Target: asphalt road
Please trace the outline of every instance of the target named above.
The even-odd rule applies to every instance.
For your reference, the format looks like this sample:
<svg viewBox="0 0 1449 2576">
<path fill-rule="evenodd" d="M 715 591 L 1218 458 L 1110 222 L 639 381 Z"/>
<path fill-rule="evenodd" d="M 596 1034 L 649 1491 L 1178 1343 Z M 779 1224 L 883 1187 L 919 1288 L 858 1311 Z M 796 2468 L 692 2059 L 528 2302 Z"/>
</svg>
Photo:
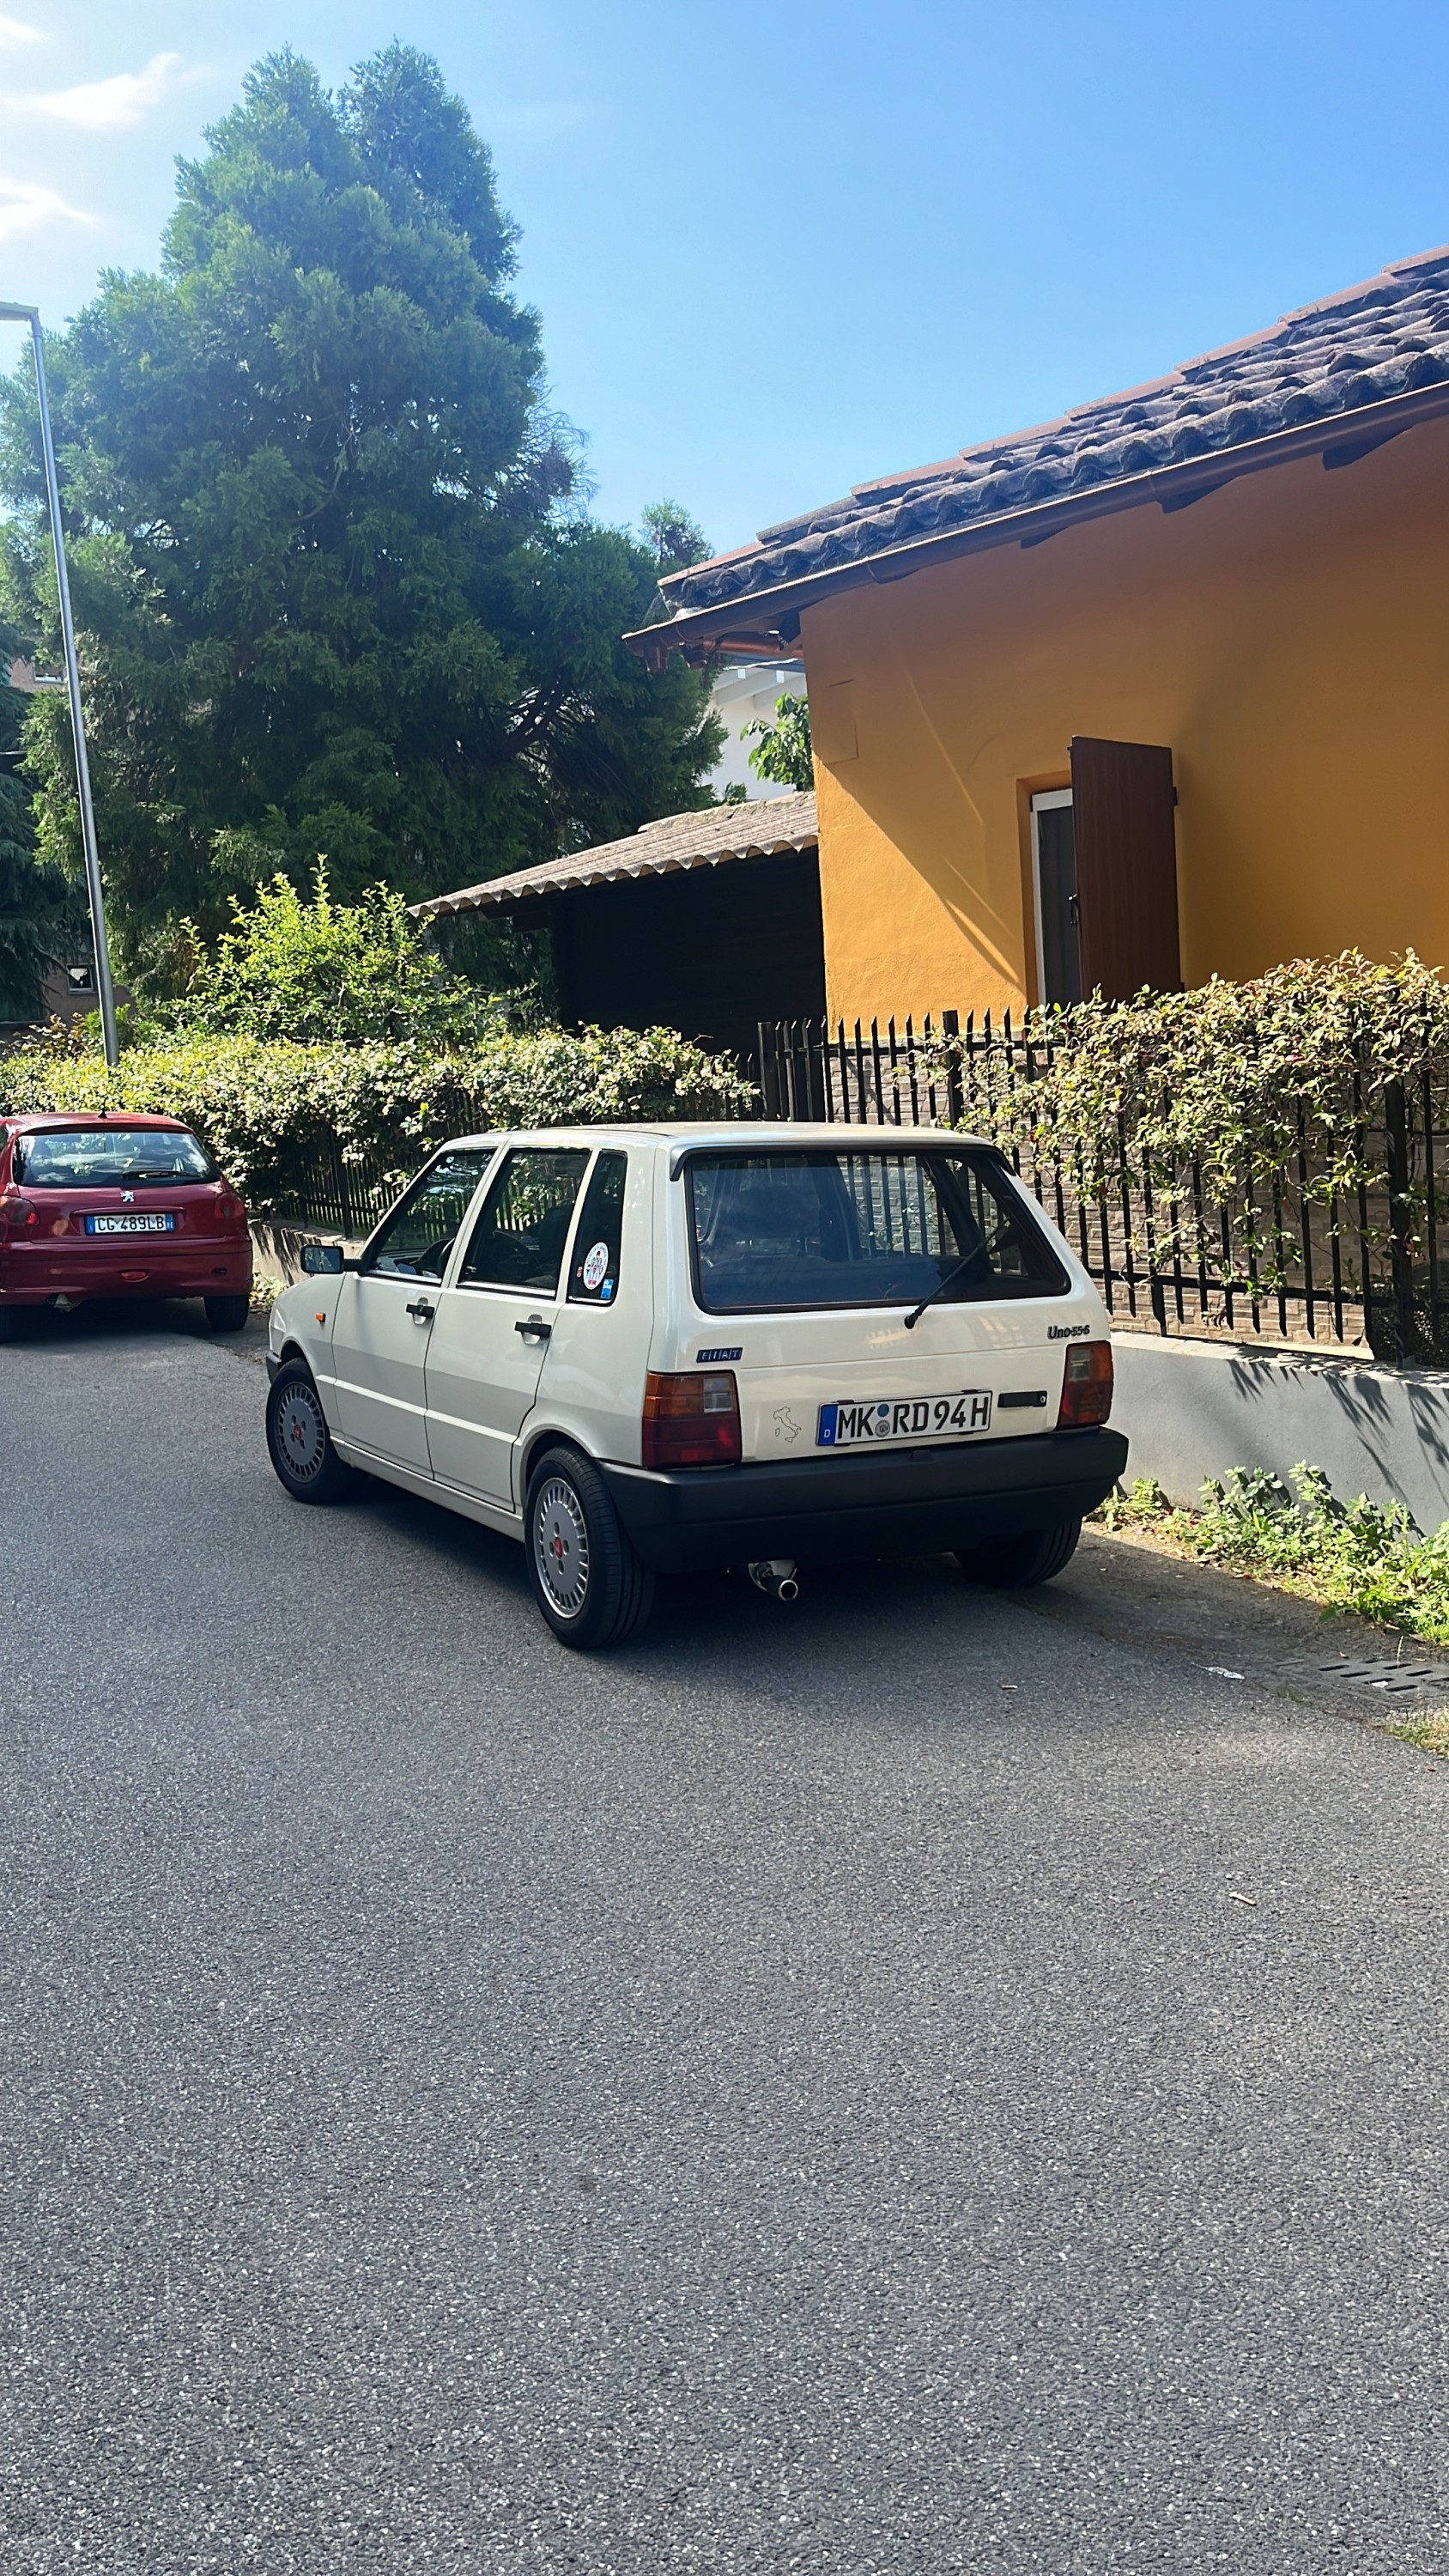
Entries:
<svg viewBox="0 0 1449 2576">
<path fill-rule="evenodd" d="M 265 2570 L 872 2576 L 1148 2571 L 1411 2576 L 1446 2565 L 1445 1863 L 1449 1768 L 1352 1722 L 967 1588 L 945 1562 L 811 1580 L 791 1611 L 724 1577 L 674 1588 L 644 1638 L 612 1661 L 575 1661 L 542 1632 L 510 1547 L 395 1494 L 329 1513 L 290 1505 L 265 1463 L 257 1363 L 188 1333 L 77 1321 L 0 1354 L 6 1613 L 0 1663 L 4 2268 L 0 2563 L 6 2574 Z"/>
</svg>

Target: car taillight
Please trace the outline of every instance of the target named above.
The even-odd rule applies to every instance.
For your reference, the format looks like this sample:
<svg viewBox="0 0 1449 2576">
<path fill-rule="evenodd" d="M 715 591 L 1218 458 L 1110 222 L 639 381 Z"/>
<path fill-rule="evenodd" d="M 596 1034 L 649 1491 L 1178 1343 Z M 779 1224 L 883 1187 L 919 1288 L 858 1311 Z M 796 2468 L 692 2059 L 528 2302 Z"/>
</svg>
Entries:
<svg viewBox="0 0 1449 2576">
<path fill-rule="evenodd" d="M 246 1209 L 240 1201 L 230 1194 L 224 1194 L 217 1203 L 217 1212 L 222 1221 L 229 1224 L 246 1223 Z"/>
<path fill-rule="evenodd" d="M 1057 1427 L 1084 1427 L 1105 1424 L 1110 1417 L 1113 1392 L 1113 1365 L 1111 1345 L 1106 1341 L 1088 1341 L 1075 1344 L 1066 1352 L 1065 1371 Z"/>
<path fill-rule="evenodd" d="M 23 1240 L 28 1235 L 38 1232 L 40 1224 L 39 1212 L 33 1204 L 17 1196 L 7 1194 L 0 1198 L 0 1235 L 7 1235 L 16 1240 Z"/>
<path fill-rule="evenodd" d="M 647 1375 L 642 1422 L 642 1461 L 646 1468 L 662 1469 L 739 1463 L 742 1453 L 741 1430 L 736 1382 L 733 1372 L 651 1373 Z"/>
</svg>

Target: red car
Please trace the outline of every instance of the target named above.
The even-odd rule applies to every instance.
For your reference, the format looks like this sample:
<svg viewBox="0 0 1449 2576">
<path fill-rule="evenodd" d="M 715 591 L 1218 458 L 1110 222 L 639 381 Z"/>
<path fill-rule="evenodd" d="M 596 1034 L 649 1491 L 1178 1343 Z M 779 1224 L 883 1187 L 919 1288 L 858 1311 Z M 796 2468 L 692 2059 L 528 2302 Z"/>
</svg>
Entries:
<svg viewBox="0 0 1449 2576">
<path fill-rule="evenodd" d="M 15 1310 L 49 1304 L 63 1311 L 86 1300 L 200 1296 L 214 1331 L 239 1331 L 247 1321 L 252 1277 L 252 1250 L 246 1208 L 197 1138 L 178 1120 L 119 1111 L 102 1115 L 0 1115 L 0 1333 Z"/>
</svg>

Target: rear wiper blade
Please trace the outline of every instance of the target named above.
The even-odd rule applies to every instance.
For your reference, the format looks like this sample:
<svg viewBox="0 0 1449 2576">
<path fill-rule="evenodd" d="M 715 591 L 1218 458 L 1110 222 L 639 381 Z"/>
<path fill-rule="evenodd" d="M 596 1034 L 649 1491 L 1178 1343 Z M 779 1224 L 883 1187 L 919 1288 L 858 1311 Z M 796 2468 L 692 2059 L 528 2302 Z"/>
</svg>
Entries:
<svg viewBox="0 0 1449 2576">
<path fill-rule="evenodd" d="M 964 1256 L 941 1278 L 933 1289 L 904 1319 L 904 1330 L 913 1330 L 923 1314 L 980 1256 L 980 1246 Z"/>
</svg>

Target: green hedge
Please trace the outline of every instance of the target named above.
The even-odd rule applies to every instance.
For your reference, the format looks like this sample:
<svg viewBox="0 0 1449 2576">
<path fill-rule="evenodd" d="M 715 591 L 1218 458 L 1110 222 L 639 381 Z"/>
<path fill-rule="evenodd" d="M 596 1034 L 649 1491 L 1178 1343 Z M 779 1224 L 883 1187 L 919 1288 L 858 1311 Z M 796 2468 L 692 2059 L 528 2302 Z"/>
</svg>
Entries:
<svg viewBox="0 0 1449 2576">
<path fill-rule="evenodd" d="M 200 1133 L 257 1216 L 272 1215 L 305 1197 L 311 1176 L 337 1145 L 346 1164 L 384 1172 L 399 1186 L 437 1143 L 459 1130 L 746 1114 L 754 1094 L 733 1063 L 658 1027 L 646 1032 L 555 1029 L 497 1036 L 475 1051 L 440 1053 L 409 1043 L 329 1047 L 230 1037 L 131 1047 L 113 1072 L 99 1055 L 36 1045 L 0 1059 L 0 1108 L 16 1111 L 145 1111 L 176 1116 Z"/>
</svg>

